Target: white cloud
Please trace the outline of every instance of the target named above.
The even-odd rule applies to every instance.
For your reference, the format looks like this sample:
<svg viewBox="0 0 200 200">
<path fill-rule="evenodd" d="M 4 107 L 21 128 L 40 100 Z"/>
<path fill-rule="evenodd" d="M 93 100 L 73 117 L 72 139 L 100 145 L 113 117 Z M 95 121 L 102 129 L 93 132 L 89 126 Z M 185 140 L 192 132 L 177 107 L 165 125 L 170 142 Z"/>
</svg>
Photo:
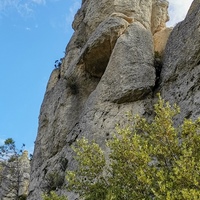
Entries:
<svg viewBox="0 0 200 200">
<path fill-rule="evenodd" d="M 33 12 L 33 10 L 29 4 L 30 3 L 26 3 L 24 4 L 18 4 L 18 6 L 16 8 L 17 12 L 22 16 L 25 17 L 26 16 L 30 16 Z"/>
<path fill-rule="evenodd" d="M 193 0 L 168 0 L 169 2 L 169 9 L 170 21 L 168 22 L 168 26 L 173 26 L 177 23 L 183 20 L 184 19 L 191 4 Z"/>
<path fill-rule="evenodd" d="M 1 0 L 0 3 L 0 12 L 1 12 L 10 7 L 16 7 L 16 5 L 17 5 L 19 1 L 17 0 Z"/>
<path fill-rule="evenodd" d="M 31 28 L 29 27 L 24 28 L 28 31 L 31 31 Z"/>
<path fill-rule="evenodd" d="M 46 4 L 46 0 L 0 0 L 0 15 L 5 14 L 3 15 L 8 15 L 9 13 L 14 11 L 18 12 L 21 16 L 28 16 L 32 14 L 33 12 L 33 7 L 35 4 L 40 5 L 44 5 Z"/>
</svg>

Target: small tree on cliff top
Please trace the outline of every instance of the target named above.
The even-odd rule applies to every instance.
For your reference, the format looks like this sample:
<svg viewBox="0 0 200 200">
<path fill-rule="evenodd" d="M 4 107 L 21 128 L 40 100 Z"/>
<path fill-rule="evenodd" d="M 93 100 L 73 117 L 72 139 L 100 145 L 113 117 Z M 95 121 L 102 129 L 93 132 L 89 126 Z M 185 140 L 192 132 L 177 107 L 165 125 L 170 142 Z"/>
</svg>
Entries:
<svg viewBox="0 0 200 200">
<path fill-rule="evenodd" d="M 79 167 L 76 171 L 67 171 L 67 179 L 69 183 L 69 190 L 77 193 L 86 200 L 124 200 L 147 199 L 187 200 L 200 199 L 200 120 L 193 121 L 189 119 L 185 119 L 182 125 L 175 127 L 173 123 L 173 117 L 179 113 L 179 108 L 175 105 L 171 107 L 169 103 L 165 103 L 160 96 L 158 102 L 155 106 L 155 117 L 151 123 L 144 118 L 138 116 L 134 117 L 131 123 L 124 128 L 117 127 L 117 130 L 112 139 L 107 142 L 107 146 L 110 148 L 109 159 L 106 161 L 105 155 L 102 149 L 94 142 L 90 143 L 84 138 L 77 142 L 78 147 L 73 147 L 76 154 L 76 158 Z"/>
</svg>

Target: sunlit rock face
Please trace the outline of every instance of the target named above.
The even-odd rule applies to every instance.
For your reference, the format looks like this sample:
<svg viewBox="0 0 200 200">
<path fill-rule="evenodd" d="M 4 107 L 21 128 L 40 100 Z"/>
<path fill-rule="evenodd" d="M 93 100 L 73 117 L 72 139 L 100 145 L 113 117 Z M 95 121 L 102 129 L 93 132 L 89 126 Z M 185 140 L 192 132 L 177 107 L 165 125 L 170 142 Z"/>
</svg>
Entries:
<svg viewBox="0 0 200 200">
<path fill-rule="evenodd" d="M 75 165 L 71 148 L 77 139 L 84 136 L 89 139 L 94 139 L 104 148 L 106 139 L 110 139 L 110 134 L 114 131 L 116 123 L 123 125 L 126 121 L 125 113 L 129 112 L 136 113 L 150 118 L 152 114 L 152 106 L 155 101 L 155 93 L 160 92 L 166 98 L 173 102 L 177 101 L 181 106 L 187 105 L 191 109 L 183 113 L 182 118 L 190 111 L 193 118 L 197 117 L 199 110 L 199 90 L 197 86 L 199 82 L 199 63 L 198 56 L 199 40 L 198 36 L 199 9 L 195 9 L 196 14 L 190 14 L 185 21 L 177 25 L 174 30 L 167 28 L 165 24 L 168 19 L 168 2 L 164 0 L 84 0 L 74 19 L 73 25 L 74 33 L 66 49 L 66 53 L 61 66 L 53 71 L 49 81 L 40 112 L 38 133 L 31 167 L 31 179 L 28 200 L 40 200 L 42 192 L 48 190 L 46 183 L 47 177 L 55 171 L 59 172 L 59 176 L 64 177 L 66 169 L 73 169 Z M 60 186 L 56 188 L 58 193 L 65 194 L 65 190 Z M 75 194 L 68 194 L 70 200 L 76 199 Z M 164 56 L 163 60 L 155 61 L 155 50 L 160 60 Z M 188 96 L 194 100 L 186 104 L 187 100 Z M 180 94 L 181 91 L 188 94 Z M 168 47 L 165 49 L 166 42 Z M 185 91 L 194 91 L 189 93 Z"/>
</svg>

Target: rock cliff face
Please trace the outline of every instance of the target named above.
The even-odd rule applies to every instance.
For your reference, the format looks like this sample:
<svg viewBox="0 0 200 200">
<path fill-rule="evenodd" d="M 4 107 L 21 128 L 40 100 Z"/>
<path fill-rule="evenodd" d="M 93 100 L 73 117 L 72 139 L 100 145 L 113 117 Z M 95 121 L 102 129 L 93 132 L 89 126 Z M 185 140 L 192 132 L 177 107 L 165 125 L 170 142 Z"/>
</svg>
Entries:
<svg viewBox="0 0 200 200">
<path fill-rule="evenodd" d="M 161 87 L 162 95 L 166 100 L 170 100 L 172 103 L 177 102 L 180 107 L 181 107 L 182 113 L 177 120 L 179 123 L 184 117 L 196 119 L 200 114 L 200 40 L 199 36 L 200 32 L 200 0 L 194 0 L 188 13 L 184 21 L 177 24 L 169 38 L 166 48 L 163 63 L 163 68 L 161 74 Z"/>
<path fill-rule="evenodd" d="M 83 0 L 81 8 L 77 13 L 73 23 L 74 33 L 66 49 L 66 55 L 60 68 L 56 69 L 52 72 L 41 108 L 38 133 L 36 141 L 32 164 L 31 179 L 28 200 L 40 200 L 42 190 L 48 190 L 46 185 L 48 178 L 53 172 L 58 171 L 60 177 L 64 176 L 65 170 L 74 168 L 73 154 L 70 146 L 80 137 L 84 136 L 90 139 L 94 139 L 103 147 L 106 140 L 114 130 L 116 123 L 123 124 L 126 120 L 125 115 L 128 111 L 150 117 L 153 103 L 155 99 L 154 94 L 160 91 L 163 97 L 172 102 L 177 102 L 181 107 L 183 111 L 177 123 L 185 117 L 198 117 L 200 110 L 200 64 L 200 41 L 199 37 L 200 7 L 196 0 L 185 20 L 177 25 L 173 30 L 166 28 L 165 23 L 168 19 L 168 2 L 164 0 Z M 56 190 L 63 194 L 65 192 L 60 185 Z M 69 193 L 69 199 L 74 200 L 75 196 Z M 163 56 L 163 68 L 160 61 Z M 163 53 L 167 41 L 167 45 L 164 55 Z M 154 51 L 159 57 L 155 57 Z"/>
</svg>

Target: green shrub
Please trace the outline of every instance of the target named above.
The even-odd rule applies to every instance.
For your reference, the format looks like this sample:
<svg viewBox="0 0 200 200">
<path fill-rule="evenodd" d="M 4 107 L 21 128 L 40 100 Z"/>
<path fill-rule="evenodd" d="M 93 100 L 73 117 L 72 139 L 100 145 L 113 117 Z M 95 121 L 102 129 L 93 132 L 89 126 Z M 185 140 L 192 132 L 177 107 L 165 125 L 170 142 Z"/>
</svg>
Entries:
<svg viewBox="0 0 200 200">
<path fill-rule="evenodd" d="M 67 87 L 69 87 L 71 94 L 75 95 L 79 93 L 79 88 L 77 80 L 77 77 L 74 75 L 72 75 L 66 79 L 67 85 Z"/>
<path fill-rule="evenodd" d="M 42 197 L 43 200 L 67 200 L 67 197 L 63 196 L 58 196 L 55 192 L 51 191 L 50 194 L 43 194 Z"/>
<path fill-rule="evenodd" d="M 131 121 L 125 128 L 117 127 L 116 132 L 111 140 L 106 143 L 110 150 L 107 156 L 95 141 L 90 143 L 84 138 L 77 142 L 77 147 L 73 147 L 76 154 L 76 159 L 79 167 L 74 171 L 68 171 L 66 176 L 69 183 L 68 189 L 79 194 L 81 198 L 88 200 L 124 200 L 147 199 L 185 200 L 200 199 L 200 134 L 200 118 L 195 121 L 186 118 L 181 126 L 175 127 L 173 123 L 173 117 L 179 113 L 179 109 L 176 104 L 172 106 L 167 102 L 166 104 L 160 96 L 158 102 L 155 106 L 155 117 L 150 123 L 144 118 L 139 116 L 133 117 Z"/>
<path fill-rule="evenodd" d="M 45 183 L 44 190 L 49 193 L 50 191 L 54 191 L 62 187 L 64 183 L 65 177 L 64 175 L 59 172 L 55 171 L 51 171 L 53 172 L 48 173 L 45 178 Z"/>
</svg>

